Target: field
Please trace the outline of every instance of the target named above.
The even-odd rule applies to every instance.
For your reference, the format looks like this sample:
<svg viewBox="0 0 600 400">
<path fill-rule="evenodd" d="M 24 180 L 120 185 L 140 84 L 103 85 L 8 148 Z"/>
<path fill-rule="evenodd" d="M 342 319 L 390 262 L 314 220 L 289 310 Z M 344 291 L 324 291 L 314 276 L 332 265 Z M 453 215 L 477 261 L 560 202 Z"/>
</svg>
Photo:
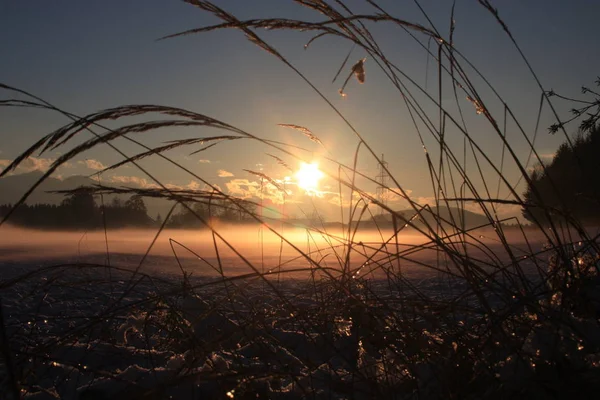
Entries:
<svg viewBox="0 0 600 400">
<path fill-rule="evenodd" d="M 350 281 L 344 280 L 344 271 L 324 261 L 312 268 L 288 250 L 279 255 L 280 239 L 264 235 L 259 243 L 257 225 L 222 229 L 223 235 L 258 271 L 246 266 L 232 251 L 221 251 L 217 260 L 209 231 L 164 231 L 144 258 L 154 231 L 108 231 L 109 257 L 107 261 L 104 232 L 72 233 L 40 232 L 7 227 L 2 252 L 4 332 L 19 350 L 12 358 L 25 398 L 204 398 L 250 397 L 281 398 L 369 398 L 376 396 L 411 399 L 414 393 L 431 398 L 468 395 L 474 390 L 485 395 L 552 390 L 562 393 L 578 392 L 582 388 L 554 386 L 548 360 L 555 351 L 568 352 L 568 363 L 577 362 L 595 375 L 598 355 L 586 351 L 598 345 L 597 323 L 570 311 L 566 326 L 545 282 L 550 266 L 542 241 L 529 236 L 529 245 L 538 251 L 537 261 L 519 255 L 518 276 L 508 266 L 504 272 L 489 266 L 502 261 L 485 258 L 502 254 L 502 246 L 493 240 L 489 228 L 473 232 L 473 278 L 443 262 L 421 234 L 413 231 L 398 235 L 401 263 L 390 262 L 387 250 L 368 251 L 385 232 L 363 231 L 356 234 L 357 246 L 349 261 Z M 326 242 L 337 235 L 332 231 L 325 238 L 303 229 L 289 230 L 286 238 L 299 247 L 310 247 L 324 260 L 340 250 Z M 519 232 L 512 230 L 510 243 L 516 254 L 527 246 Z M 588 378 L 578 373 L 568 378 L 573 386 Z M 558 315 L 542 321 L 539 312 Z M 502 320 L 494 321 L 489 314 L 502 315 Z M 560 334 L 552 329 L 561 325 Z"/>
</svg>

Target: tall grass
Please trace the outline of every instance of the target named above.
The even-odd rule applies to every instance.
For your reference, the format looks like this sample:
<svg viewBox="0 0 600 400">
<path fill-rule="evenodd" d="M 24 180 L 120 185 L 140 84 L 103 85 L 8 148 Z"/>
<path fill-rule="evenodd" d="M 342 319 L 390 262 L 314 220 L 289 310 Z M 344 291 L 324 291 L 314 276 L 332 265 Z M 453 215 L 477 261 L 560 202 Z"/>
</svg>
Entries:
<svg viewBox="0 0 600 400">
<path fill-rule="evenodd" d="M 90 264 L 55 265 L 1 281 L 2 300 L 17 295 L 23 314 L 3 316 L 1 353 L 12 395 L 41 398 L 206 398 L 460 398 L 559 397 L 584 394 L 600 385 L 600 340 L 598 284 L 599 242 L 576 219 L 554 221 L 542 198 L 534 192 L 535 204 L 525 204 L 518 182 L 530 183 L 529 160 L 523 162 L 506 133 L 509 122 L 529 145 L 529 156 L 544 166 L 534 145 L 536 132 L 528 134 L 509 106 L 481 72 L 454 45 L 454 6 L 449 34 L 442 34 L 422 10 L 428 26 L 397 18 L 371 0 L 371 14 L 354 14 L 345 1 L 296 0 L 319 16 L 319 22 L 277 18 L 241 20 L 209 1 L 186 0 L 192 6 L 221 20 L 218 24 L 171 35 L 167 38 L 233 28 L 295 72 L 353 133 L 358 143 L 351 166 L 327 157 L 326 175 L 338 184 L 340 198 L 348 198 L 349 207 L 339 206 L 345 225 L 342 233 L 334 232 L 319 218 L 307 231 L 307 246 L 289 240 L 281 226 L 262 218 L 261 202 L 237 199 L 164 153 L 180 147 L 200 151 L 227 141 L 256 141 L 283 166 L 306 160 L 307 148 L 266 139 L 198 112 L 160 105 L 128 105 L 78 117 L 16 87 L 0 85 L 6 95 L 1 106 L 51 109 L 72 122 L 40 139 L 1 173 L 3 177 L 31 155 L 57 149 L 64 152 L 16 205 L 15 209 L 61 165 L 104 143 L 123 158 L 107 170 L 130 163 L 157 185 L 157 189 L 114 188 L 98 185 L 87 188 L 99 195 L 123 193 L 171 199 L 193 214 L 211 234 L 215 256 L 209 259 L 174 239 L 170 242 L 182 277 L 177 281 L 144 272 L 142 266 L 167 222 L 166 218 L 136 269 Z M 392 170 L 388 170 L 368 140 L 321 90 L 260 34 L 261 29 L 314 32 L 307 46 L 326 36 L 336 36 L 368 56 L 369 74 L 383 74 L 414 122 L 414 131 L 423 147 L 434 200 L 429 204 L 418 204 Z M 193 203 L 212 204 L 217 201 L 247 215 L 280 240 L 282 249 L 292 250 L 307 267 L 290 269 L 279 256 L 279 265 L 266 271 L 239 251 L 210 219 L 196 213 Z M 389 24 L 416 41 L 437 67 L 438 91 L 433 95 L 382 51 L 370 30 L 373 23 Z M 359 154 L 376 160 L 391 178 L 387 190 L 408 203 L 414 215 L 398 213 L 356 182 L 378 183 L 358 169 Z M 208 190 L 171 190 L 138 162 L 150 157 L 164 160 L 205 185 Z M 157 147 L 146 146 L 140 136 L 157 128 L 211 127 L 225 132 L 219 135 L 172 141 Z M 465 113 L 475 113 L 485 120 L 502 145 L 501 161 L 493 161 L 465 121 Z M 498 218 L 501 205 L 541 207 L 550 223 L 534 220 L 530 227 Z M 392 230 L 378 222 L 379 242 L 363 242 L 356 238 L 362 224 L 382 210 L 390 217 Z M 363 58 L 348 66 L 352 52 L 341 64 L 339 76 L 348 75 L 339 94 L 347 93 L 348 78 L 368 83 Z M 200 259 L 218 278 L 192 276 L 179 259 L 182 252 Z M 220 255 L 226 248 L 251 272 L 237 276 L 229 276 Z M 539 85 L 541 104 L 551 110 L 566 141 L 570 140 L 546 91 L 531 68 L 531 78 Z M 488 219 L 487 229 L 474 229 L 466 224 L 464 211 L 475 207 Z M 528 63 L 499 13 L 485 0 L 478 3 L 490 12 Z M 405 230 L 417 231 L 427 239 L 421 245 L 402 243 Z M 265 184 L 285 193 L 283 184 L 263 172 L 252 172 Z M 131 142 L 140 147 L 138 154 L 127 154 L 114 145 L 117 138 Z M 323 146 L 311 128 L 283 123 Z M 456 151 L 448 143 L 449 131 L 461 134 L 463 149 Z M 506 171 L 511 168 L 520 172 L 520 181 L 512 184 Z M 306 273 L 307 281 L 284 278 L 298 272 Z M 87 132 L 91 138 L 76 146 L 73 141 Z M 450 101 L 441 91 L 448 84 L 453 89 Z M 427 252 L 435 255 L 428 263 L 417 256 Z M 458 213 L 442 214 L 443 207 L 459 209 Z M 108 120 L 121 123 L 118 128 L 108 128 Z M 517 247 L 509 236 L 521 236 Z M 425 279 L 414 279 L 415 267 Z M 316 237 L 328 244 L 324 249 Z"/>
</svg>

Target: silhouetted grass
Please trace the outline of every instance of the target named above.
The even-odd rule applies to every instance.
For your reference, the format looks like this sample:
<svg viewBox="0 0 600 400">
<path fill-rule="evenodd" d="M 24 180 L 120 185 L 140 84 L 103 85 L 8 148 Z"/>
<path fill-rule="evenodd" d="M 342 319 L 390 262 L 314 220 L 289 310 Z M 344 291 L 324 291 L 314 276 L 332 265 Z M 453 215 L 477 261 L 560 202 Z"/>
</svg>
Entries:
<svg viewBox="0 0 600 400">
<path fill-rule="evenodd" d="M 39 184 L 63 164 L 100 144 L 107 144 L 123 158 L 109 169 L 131 163 L 157 185 L 157 189 L 111 188 L 100 185 L 84 188 L 99 195 L 121 193 L 167 198 L 180 205 L 210 231 L 215 251 L 214 261 L 173 239 L 170 244 L 182 278 L 176 281 L 140 270 L 168 219 L 168 215 L 136 268 L 89 264 L 59 265 L 31 271 L 0 283 L 4 316 L 1 349 L 13 397 L 50 398 L 285 398 L 554 398 L 598 392 L 600 384 L 600 353 L 598 243 L 575 218 L 553 222 L 551 209 L 534 190 L 535 206 L 543 210 L 549 225 L 536 220 L 529 226 L 508 227 L 498 216 L 498 205 L 528 206 L 505 172 L 509 165 L 520 171 L 522 181 L 529 182 L 528 161 L 522 162 L 505 133 L 509 121 L 530 145 L 530 156 L 542 164 L 531 139 L 505 102 L 483 76 L 453 45 L 453 21 L 448 38 L 436 29 L 394 17 L 372 0 L 373 14 L 355 15 L 343 1 L 295 1 L 319 14 L 321 23 L 278 18 L 241 20 L 208 1 L 188 0 L 190 4 L 217 17 L 222 23 L 168 36 L 173 37 L 223 29 L 235 29 L 297 73 L 352 131 L 358 143 L 352 166 L 327 157 L 326 175 L 338 183 L 340 198 L 347 197 L 350 207 L 339 207 L 345 223 L 342 233 L 330 232 L 321 217 L 307 231 L 307 247 L 287 239 L 280 224 L 271 224 L 262 218 L 261 203 L 238 199 L 221 191 L 217 186 L 163 153 L 174 148 L 189 148 L 194 153 L 230 140 L 260 142 L 283 167 L 306 159 L 307 149 L 265 139 L 197 112 L 158 105 L 128 105 L 78 117 L 27 93 L 2 84 L 5 93 L 17 92 L 28 100 L 5 99 L 0 105 L 52 109 L 73 121 L 35 143 L 0 174 L 5 175 L 34 153 L 58 148 L 64 153 L 14 207 L 18 207 Z M 418 204 L 377 155 L 364 135 L 293 64 L 259 35 L 261 29 L 308 31 L 315 33 L 307 45 L 325 36 L 337 36 L 368 55 L 368 66 L 384 74 L 411 116 L 426 159 L 434 204 Z M 197 213 L 193 204 L 211 204 L 216 200 L 251 218 L 280 239 L 282 248 L 294 250 L 296 257 L 265 270 L 236 249 L 207 217 Z M 452 100 L 426 90 L 387 57 L 368 29 L 371 23 L 389 23 L 418 42 L 437 66 L 439 88 L 449 81 L 453 90 Z M 387 190 L 404 199 L 415 213 L 411 217 L 397 212 L 356 183 L 358 179 L 378 183 L 358 170 L 358 156 L 363 150 L 392 177 Z M 208 187 L 204 190 L 170 190 L 137 162 L 148 157 L 163 159 Z M 224 135 L 177 140 L 152 148 L 133 138 L 160 127 L 207 126 L 225 131 Z M 502 144 L 501 162 L 495 162 L 484 152 L 463 116 L 471 112 L 485 119 Z M 463 212 L 441 216 L 442 207 L 464 210 L 474 204 L 490 223 L 481 230 L 466 226 Z M 218 275 L 211 278 L 189 273 L 179 259 L 183 252 L 196 257 Z M 229 277 L 220 255 L 224 248 L 232 252 L 250 273 Z M 356 238 L 364 221 L 373 221 L 381 240 L 367 243 Z M 126 155 L 112 142 L 120 138 L 141 146 L 140 154 Z M 462 135 L 464 152 L 451 149 L 446 140 L 450 127 Z M 363 58 L 345 72 L 369 85 Z M 418 245 L 402 243 L 405 228 L 421 233 L 427 240 Z M 248 171 L 279 191 L 286 191 L 282 183 L 262 172 Z M 486 0 L 480 1 L 518 47 L 499 14 Z M 293 124 L 280 124 L 298 130 L 318 145 L 323 143 L 309 128 Z M 372 217 L 381 210 L 391 219 L 391 230 Z M 562 127 L 548 95 L 540 84 L 541 105 L 550 106 Z M 91 132 L 92 138 L 71 147 L 72 138 Z M 127 118 L 136 116 L 150 120 L 127 124 Z M 435 255 L 427 263 L 417 256 L 428 252 Z M 108 120 L 124 124 L 112 130 L 105 125 Z M 522 245 L 512 244 L 509 235 L 521 236 Z M 301 259 L 307 267 L 286 268 Z M 492 102 L 502 104 L 499 110 L 487 108 Z M 291 276 L 301 272 L 309 279 L 300 280 Z M 483 78 L 481 88 L 470 78 Z M 467 166 L 467 154 L 475 161 Z"/>
</svg>

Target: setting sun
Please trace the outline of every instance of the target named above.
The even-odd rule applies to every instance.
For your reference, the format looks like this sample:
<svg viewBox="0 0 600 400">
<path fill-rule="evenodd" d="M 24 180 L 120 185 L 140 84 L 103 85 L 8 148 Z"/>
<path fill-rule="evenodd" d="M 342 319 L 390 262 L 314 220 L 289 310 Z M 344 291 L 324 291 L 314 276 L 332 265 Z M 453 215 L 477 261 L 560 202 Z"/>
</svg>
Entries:
<svg viewBox="0 0 600 400">
<path fill-rule="evenodd" d="M 319 169 L 317 163 L 301 163 L 300 168 L 295 175 L 299 187 L 309 192 L 317 190 L 319 181 L 324 175 Z"/>
</svg>

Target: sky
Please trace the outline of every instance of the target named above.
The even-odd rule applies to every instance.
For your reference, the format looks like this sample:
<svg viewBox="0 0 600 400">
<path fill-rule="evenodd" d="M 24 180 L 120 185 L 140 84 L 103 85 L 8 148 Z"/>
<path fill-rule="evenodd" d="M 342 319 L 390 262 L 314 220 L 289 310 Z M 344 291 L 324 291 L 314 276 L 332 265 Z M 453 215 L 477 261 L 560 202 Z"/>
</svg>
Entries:
<svg viewBox="0 0 600 400">
<path fill-rule="evenodd" d="M 122 0 L 90 1 L 62 0 L 51 2 L 1 0 L 0 5 L 0 82 L 32 93 L 63 109 L 81 116 L 107 108 L 131 104 L 158 104 L 184 108 L 216 118 L 261 138 L 306 148 L 292 151 L 306 161 L 317 162 L 326 175 L 337 175 L 337 166 L 326 158 L 348 165 L 353 164 L 359 140 L 342 118 L 288 66 L 247 40 L 239 31 L 219 31 L 157 41 L 166 35 L 217 23 L 217 18 L 180 0 Z M 343 98 L 338 92 L 354 63 L 367 55 L 364 50 L 354 49 L 339 79 L 331 83 L 352 46 L 340 39 L 325 37 L 305 48 L 311 33 L 258 30 L 258 34 L 280 51 L 345 117 L 378 155 L 383 153 L 396 183 L 417 202 L 431 203 L 433 194 L 423 146 L 401 95 L 371 58 L 365 61 L 365 84 L 350 79 Z M 581 98 L 581 85 L 592 85 L 600 73 L 595 28 L 600 10 L 600 1 L 503 0 L 494 3 L 546 90 Z M 329 220 L 339 220 L 339 205 L 349 205 L 349 193 L 339 194 L 337 182 L 328 177 L 321 179 L 317 196 L 298 187 L 294 174 L 301 162 L 258 141 L 238 140 L 221 143 L 201 153 L 190 154 L 200 146 L 170 151 L 167 155 L 228 194 L 263 200 L 279 211 L 284 200 L 287 205 L 286 213 L 300 217 L 315 205 Z M 475 0 L 456 0 L 455 17 L 455 47 L 483 74 L 507 103 L 543 158 L 549 159 L 565 137 L 548 134 L 547 127 L 554 122 L 547 106 L 542 109 L 539 132 L 535 135 L 536 118 L 540 102 L 540 90 L 514 46 L 492 16 Z M 402 79 L 434 124 L 439 124 L 438 110 L 414 84 L 438 98 L 438 66 L 416 41 L 395 25 L 380 23 L 368 25 L 389 60 L 413 81 Z M 0 167 L 5 166 L 36 140 L 69 122 L 64 116 L 41 110 L 0 108 Z M 281 17 L 318 21 L 323 18 L 313 11 L 287 0 L 225 0 L 214 2 L 241 19 Z M 394 16 L 429 27 L 430 22 L 447 38 L 452 2 L 439 0 L 403 1 L 382 1 L 378 3 Z M 501 141 L 483 118 L 462 95 L 459 100 L 469 132 L 494 164 L 501 165 Z M 80 156 L 59 169 L 55 176 L 90 175 L 123 159 L 115 151 L 104 145 Z M 174 188 L 201 189 L 204 185 L 195 178 L 161 160 L 150 158 L 141 163 L 158 179 Z M 209 128 L 174 128 L 133 135 L 148 145 L 160 145 L 167 141 L 224 134 Z M 153 186 L 153 180 L 131 165 L 101 174 L 102 181 L 124 185 Z M 70 149 L 70 145 L 28 159 L 16 173 L 47 169 L 56 158 Z M 496 120 L 502 121 L 504 108 L 469 67 L 467 71 Z M 530 151 L 514 123 L 508 122 L 506 133 L 518 159 L 525 164 Z M 378 162 L 362 146 L 357 158 L 358 171 L 375 179 Z M 496 186 L 498 181 L 491 168 L 483 165 L 483 179 L 476 177 L 474 160 L 466 157 L 476 187 Z M 463 158 L 463 135 L 449 125 L 446 132 L 448 145 L 459 159 Z M 282 182 L 287 175 L 286 195 L 247 170 L 260 172 Z M 443 84 L 442 100 L 453 116 L 459 116 L 450 86 Z M 277 124 L 295 124 L 309 128 L 322 142 L 321 146 L 297 131 Z M 519 179 L 518 170 L 510 160 L 503 163 L 503 173 L 513 186 Z M 129 156 L 144 151 L 132 144 L 119 139 L 113 143 Z M 346 2 L 357 13 L 375 13 L 365 1 L 353 0 Z M 424 142 L 434 160 L 439 153 L 433 136 L 425 131 Z M 558 101 L 554 104 L 561 117 L 566 117 L 573 104 Z M 389 204 L 398 210 L 407 207 L 397 196 L 388 195 Z M 356 181 L 366 192 L 375 193 L 375 185 L 362 178 Z M 131 123 L 132 119 L 106 122 L 112 128 Z M 288 170 L 267 154 L 280 156 L 293 170 Z M 499 212 L 504 215 L 518 215 L 516 208 L 506 207 Z M 25 97 L 1 90 L 0 99 Z M 82 132 L 73 142 L 75 145 L 91 137 Z M 417 3 L 427 12 L 430 21 L 419 11 Z M 414 34 L 426 46 L 428 38 Z M 501 188 L 500 197 L 508 196 L 508 191 Z M 429 47 L 437 53 L 436 42 Z M 574 125 L 568 134 L 576 134 Z"/>
</svg>

